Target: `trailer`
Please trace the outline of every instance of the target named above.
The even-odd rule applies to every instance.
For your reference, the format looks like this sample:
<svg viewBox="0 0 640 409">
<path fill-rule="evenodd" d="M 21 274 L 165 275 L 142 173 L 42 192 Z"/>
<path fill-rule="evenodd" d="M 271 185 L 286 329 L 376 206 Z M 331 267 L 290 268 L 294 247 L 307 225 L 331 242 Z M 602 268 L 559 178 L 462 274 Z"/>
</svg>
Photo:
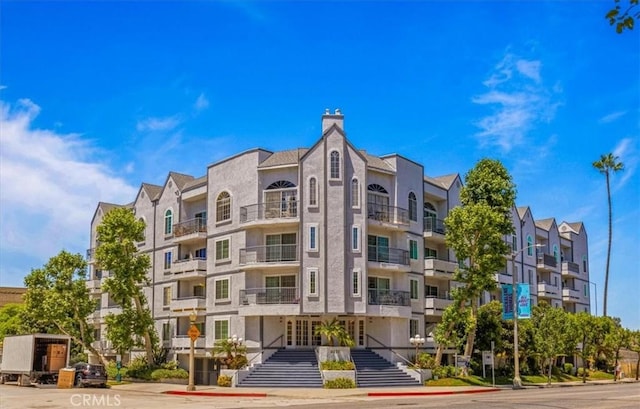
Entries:
<svg viewBox="0 0 640 409">
<path fill-rule="evenodd" d="M 19 386 L 29 386 L 33 384 L 51 383 L 56 384 L 59 370 L 68 366 L 71 346 L 71 338 L 65 335 L 47 334 L 30 334 L 26 335 L 5 336 L 3 344 L 3 354 L 0 366 L 0 383 L 3 384 L 7 381 L 17 380 Z"/>
</svg>

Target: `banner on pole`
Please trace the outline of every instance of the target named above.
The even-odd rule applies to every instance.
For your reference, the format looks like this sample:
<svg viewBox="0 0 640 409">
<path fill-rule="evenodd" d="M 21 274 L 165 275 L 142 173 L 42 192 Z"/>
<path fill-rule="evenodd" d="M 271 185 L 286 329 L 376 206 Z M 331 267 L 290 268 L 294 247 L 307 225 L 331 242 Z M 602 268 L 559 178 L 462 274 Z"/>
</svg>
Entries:
<svg viewBox="0 0 640 409">
<path fill-rule="evenodd" d="M 531 318 L 531 301 L 529 285 L 528 283 L 521 283 L 517 285 L 518 319 L 527 319 Z"/>
<path fill-rule="evenodd" d="M 502 320 L 510 320 L 514 318 L 513 309 L 513 285 L 503 284 L 502 287 Z"/>
</svg>

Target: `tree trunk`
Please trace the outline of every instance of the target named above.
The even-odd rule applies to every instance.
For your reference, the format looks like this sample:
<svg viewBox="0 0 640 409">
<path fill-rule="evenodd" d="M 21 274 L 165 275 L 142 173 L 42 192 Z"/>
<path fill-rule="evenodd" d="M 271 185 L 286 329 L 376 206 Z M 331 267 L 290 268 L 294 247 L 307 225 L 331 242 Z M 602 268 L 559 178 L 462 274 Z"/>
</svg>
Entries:
<svg viewBox="0 0 640 409">
<path fill-rule="evenodd" d="M 638 358 L 636 368 L 635 380 L 638 381 L 640 376 L 640 351 L 638 354 Z"/>
<path fill-rule="evenodd" d="M 55 323 L 56 327 L 64 334 L 70 337 L 77 343 L 83 347 L 83 349 L 90 351 L 93 354 L 97 356 L 101 364 L 106 367 L 107 363 L 103 355 L 98 352 L 92 345 L 88 344 L 88 345 L 81 339 L 71 334 L 65 330 L 57 323 Z"/>
<path fill-rule="evenodd" d="M 548 372 L 548 385 L 552 384 L 551 383 L 552 373 L 552 368 L 554 360 L 555 359 L 551 358 L 549 359 Z"/>
<path fill-rule="evenodd" d="M 442 358 L 444 351 L 445 345 L 441 344 L 438 344 L 435 357 L 435 365 L 440 367 Z M 451 321 L 445 333 L 445 339 L 448 339 L 451 335 L 452 332 L 455 327 L 455 322 Z M 465 309 L 465 300 L 461 300 L 461 301 L 458 307 L 458 311 L 461 312 Z"/>
<path fill-rule="evenodd" d="M 467 337 L 464 354 L 466 356 L 471 357 L 473 353 L 474 344 L 476 335 L 477 323 L 476 316 L 477 318 L 477 308 L 478 310 L 477 302 L 472 302 L 472 305 L 470 319 L 471 325 L 468 330 Z"/>
<path fill-rule="evenodd" d="M 145 352 L 148 365 L 153 365 L 154 361 L 153 352 L 153 347 L 150 333 L 148 328 L 146 328 L 143 335 L 145 344 Z M 143 312 L 143 308 L 142 304 L 138 295 L 134 295 L 133 299 L 139 316 L 142 316 Z"/>
<path fill-rule="evenodd" d="M 609 173 L 608 170 L 605 174 L 606 178 L 607 193 L 608 199 L 608 243 L 606 263 L 605 272 L 604 295 L 604 299 L 603 316 L 607 316 L 608 287 L 609 277 L 610 256 L 611 252 L 612 240 L 612 209 L 610 189 Z"/>
</svg>

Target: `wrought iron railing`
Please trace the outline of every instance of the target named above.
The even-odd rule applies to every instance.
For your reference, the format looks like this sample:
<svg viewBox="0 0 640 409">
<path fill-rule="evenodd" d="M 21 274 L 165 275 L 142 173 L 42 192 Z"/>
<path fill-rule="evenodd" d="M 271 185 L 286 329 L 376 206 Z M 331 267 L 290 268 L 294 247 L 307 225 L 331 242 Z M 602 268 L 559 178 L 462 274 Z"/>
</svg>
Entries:
<svg viewBox="0 0 640 409">
<path fill-rule="evenodd" d="M 537 264 L 542 264 L 547 266 L 556 267 L 557 263 L 556 259 L 553 255 L 540 252 L 538 252 L 537 255 Z"/>
<path fill-rule="evenodd" d="M 239 260 L 240 264 L 268 263 L 289 262 L 298 261 L 298 246 L 295 244 L 284 244 L 280 245 L 275 245 L 257 246 L 240 249 L 240 255 Z"/>
<path fill-rule="evenodd" d="M 193 219 L 178 223 L 173 225 L 173 229 L 174 237 L 179 237 L 195 233 L 207 233 L 207 223 L 205 218 L 198 217 Z"/>
<path fill-rule="evenodd" d="M 374 203 L 367 203 L 368 219 L 395 224 L 409 224 L 408 210 L 407 209 Z"/>
<path fill-rule="evenodd" d="M 444 235 L 446 231 L 444 220 L 433 217 L 424 217 L 424 232 L 429 232 L 436 233 Z"/>
<path fill-rule="evenodd" d="M 267 287 L 265 288 L 249 288 L 240 290 L 240 302 L 245 305 L 283 304 L 299 304 L 298 287 Z"/>
<path fill-rule="evenodd" d="M 283 218 L 298 218 L 298 210 L 297 201 L 293 199 L 289 199 L 289 200 L 248 205 L 240 208 L 240 222 L 243 223 L 259 220 Z"/>
<path fill-rule="evenodd" d="M 409 251 L 401 249 L 370 245 L 368 248 L 368 261 L 377 262 L 397 264 L 406 265 L 410 265 L 409 256 Z"/>
<path fill-rule="evenodd" d="M 368 305 L 382 305 L 405 306 L 410 306 L 410 292 L 408 291 L 391 290 L 383 289 L 368 289 Z"/>
<path fill-rule="evenodd" d="M 579 265 L 576 263 L 568 261 L 563 261 L 562 264 L 562 271 L 573 272 L 571 273 L 579 274 Z"/>
</svg>

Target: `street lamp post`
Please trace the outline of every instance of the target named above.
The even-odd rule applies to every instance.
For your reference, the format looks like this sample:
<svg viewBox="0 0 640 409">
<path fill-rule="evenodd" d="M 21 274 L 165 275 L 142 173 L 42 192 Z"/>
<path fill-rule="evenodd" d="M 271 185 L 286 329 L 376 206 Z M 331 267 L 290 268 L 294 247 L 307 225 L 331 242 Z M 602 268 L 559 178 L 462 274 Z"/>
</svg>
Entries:
<svg viewBox="0 0 640 409">
<path fill-rule="evenodd" d="M 187 391 L 195 391 L 194 376 L 195 350 L 195 342 L 200 335 L 200 332 L 196 326 L 195 323 L 197 316 L 196 312 L 194 309 L 189 316 L 190 323 L 190 327 L 188 333 L 190 340 L 189 368 L 189 376 L 188 380 Z"/>
<path fill-rule="evenodd" d="M 513 389 L 522 389 L 522 383 L 520 375 L 519 358 L 519 349 L 518 326 L 518 306 L 517 287 L 518 281 L 515 266 L 515 262 L 516 256 L 532 247 L 541 247 L 541 244 L 537 244 L 525 247 L 518 251 L 511 254 L 512 270 L 512 295 L 514 331 L 514 368 Z"/>
<path fill-rule="evenodd" d="M 425 344 L 425 338 L 420 336 L 419 334 L 414 335 L 416 336 L 411 337 L 409 341 L 410 341 L 411 345 L 415 346 L 416 351 L 415 354 L 415 361 L 416 367 L 418 364 L 418 351 L 421 346 Z"/>
<path fill-rule="evenodd" d="M 593 297 L 595 302 L 595 316 L 599 315 L 598 314 L 597 296 L 597 285 L 595 282 L 589 281 L 589 283 L 593 285 L 595 289 L 595 297 Z"/>
</svg>

